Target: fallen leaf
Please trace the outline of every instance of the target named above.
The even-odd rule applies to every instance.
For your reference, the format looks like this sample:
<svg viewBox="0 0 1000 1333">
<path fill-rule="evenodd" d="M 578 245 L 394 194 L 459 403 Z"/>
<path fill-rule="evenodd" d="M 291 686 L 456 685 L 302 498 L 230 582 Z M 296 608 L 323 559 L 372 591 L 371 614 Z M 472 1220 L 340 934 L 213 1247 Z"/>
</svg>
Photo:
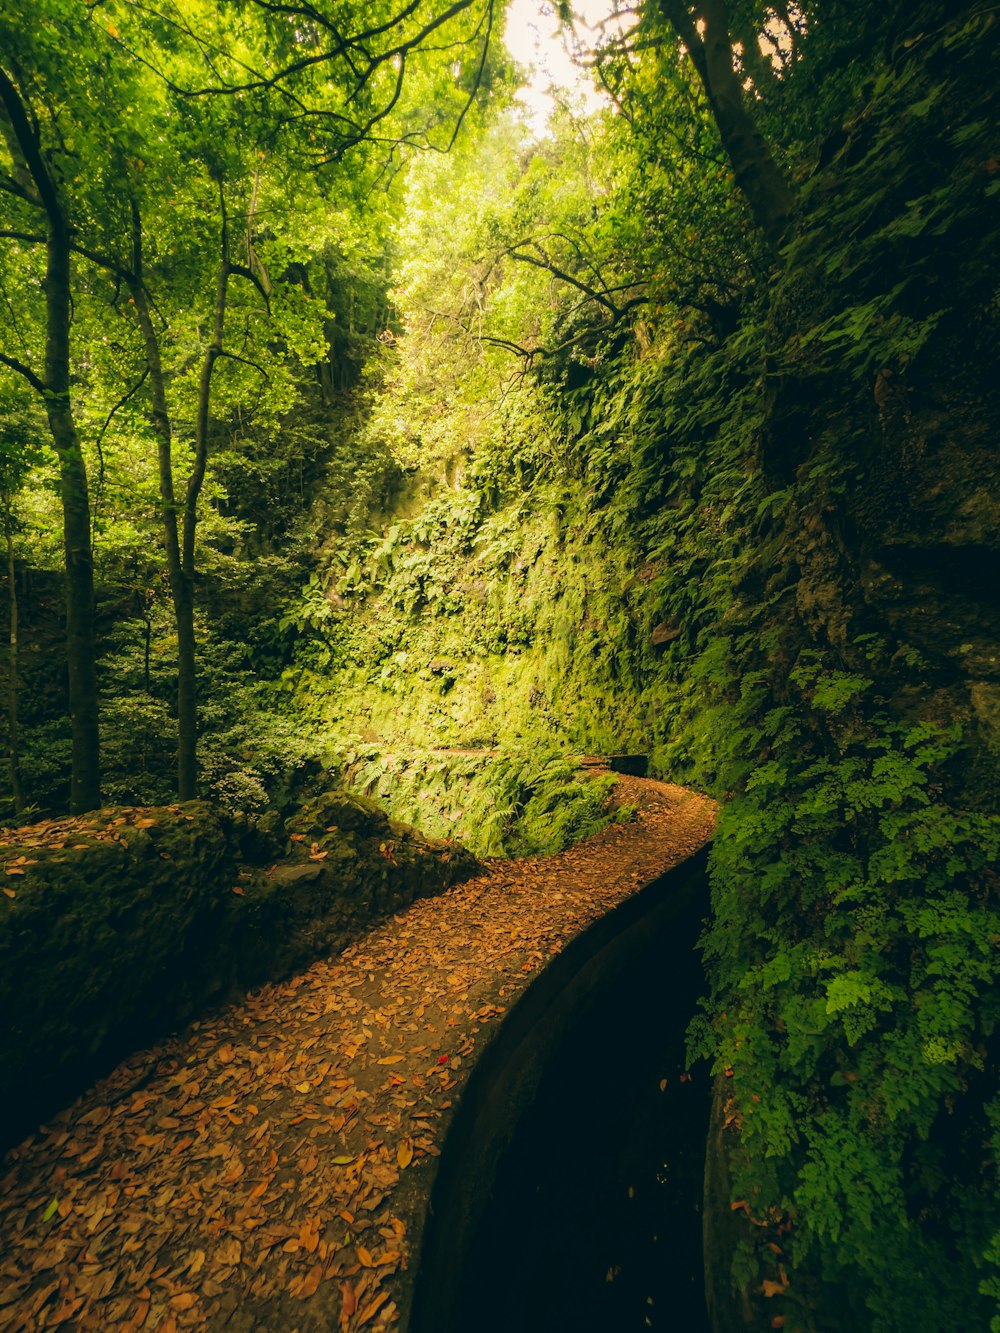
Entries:
<svg viewBox="0 0 1000 1333">
<path fill-rule="evenodd" d="M 400 1168 L 404 1169 L 410 1165 L 413 1159 L 413 1147 L 410 1139 L 405 1139 L 399 1143 L 397 1151 L 397 1161 Z"/>
<path fill-rule="evenodd" d="M 236 1237 L 231 1237 L 218 1247 L 217 1256 L 220 1262 L 227 1266 L 235 1266 L 241 1263 L 242 1257 L 242 1244 Z"/>
<path fill-rule="evenodd" d="M 373 1300 L 358 1314 L 357 1323 L 360 1328 L 371 1319 L 388 1299 L 389 1295 L 388 1291 L 383 1291 L 376 1294 Z"/>
<path fill-rule="evenodd" d="M 300 1299 L 307 1299 L 314 1295 L 322 1280 L 323 1268 L 322 1264 L 316 1263 L 309 1271 L 301 1281 L 298 1292 Z"/>
<path fill-rule="evenodd" d="M 74 1299 L 66 1298 L 63 1303 L 50 1317 L 48 1321 L 49 1325 L 57 1325 L 66 1322 L 74 1316 L 84 1303 L 86 1297 L 80 1296 Z"/>
</svg>

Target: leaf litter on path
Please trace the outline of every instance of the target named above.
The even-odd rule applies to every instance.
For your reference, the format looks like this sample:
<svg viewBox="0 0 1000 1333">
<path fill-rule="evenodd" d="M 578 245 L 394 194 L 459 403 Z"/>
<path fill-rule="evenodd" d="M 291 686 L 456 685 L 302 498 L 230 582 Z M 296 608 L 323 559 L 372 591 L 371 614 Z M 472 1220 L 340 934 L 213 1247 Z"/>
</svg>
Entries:
<svg viewBox="0 0 1000 1333">
<path fill-rule="evenodd" d="M 485 1035 L 552 956 L 595 920 L 701 846 L 711 834 L 715 808 L 706 798 L 672 785 L 622 776 L 618 795 L 639 807 L 638 816 L 554 857 L 492 862 L 478 877 L 383 921 L 354 945 L 281 983 L 269 984 L 123 1064 L 0 1161 L 0 1326 L 15 1333 L 46 1329 L 149 1331 L 204 1330 L 383 1330 L 398 1318 L 396 1277 L 412 1259 L 408 1241 L 427 1193 L 412 1184 L 441 1147 L 452 1110 Z"/>
</svg>

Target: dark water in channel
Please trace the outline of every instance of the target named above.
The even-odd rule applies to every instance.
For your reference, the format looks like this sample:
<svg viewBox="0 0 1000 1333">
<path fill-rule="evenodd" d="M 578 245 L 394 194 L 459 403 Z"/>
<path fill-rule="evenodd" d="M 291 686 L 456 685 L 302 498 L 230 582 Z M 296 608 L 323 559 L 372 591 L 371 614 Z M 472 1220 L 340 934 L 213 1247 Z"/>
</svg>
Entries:
<svg viewBox="0 0 1000 1333">
<path fill-rule="evenodd" d="M 646 1329 L 700 1333 L 708 1328 L 703 1295 L 701 1231 L 702 1174 L 710 1095 L 707 1071 L 701 1067 L 683 1081 L 683 1034 L 704 980 L 693 946 L 699 922 L 678 922 L 673 944 L 644 958 L 567 1040 L 549 1066 L 537 1095 L 505 1155 L 491 1206 L 479 1227 L 465 1269 L 460 1316 L 454 1328 L 477 1333 L 645 1333 Z"/>
</svg>

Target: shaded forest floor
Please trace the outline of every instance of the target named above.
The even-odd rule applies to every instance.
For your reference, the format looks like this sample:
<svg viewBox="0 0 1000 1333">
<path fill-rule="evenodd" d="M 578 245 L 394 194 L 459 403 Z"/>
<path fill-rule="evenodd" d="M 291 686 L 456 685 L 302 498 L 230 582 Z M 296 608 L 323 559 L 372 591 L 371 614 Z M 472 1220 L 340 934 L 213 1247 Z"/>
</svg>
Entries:
<svg viewBox="0 0 1000 1333">
<path fill-rule="evenodd" d="M 715 811 L 709 800 L 677 786 L 621 776 L 617 795 L 637 808 L 636 818 L 552 858 L 493 862 L 480 876 L 435 898 L 419 900 L 337 956 L 321 960 L 284 983 L 268 985 L 126 1062 L 9 1154 L 0 1166 L 0 1323 L 10 1331 L 56 1328 L 147 1330 L 203 1329 L 378 1330 L 397 1317 L 394 1278 L 410 1261 L 409 1243 L 426 1197 L 428 1159 L 439 1154 L 453 1104 L 490 1028 L 552 956 L 607 911 L 703 845 L 711 831 Z"/>
</svg>

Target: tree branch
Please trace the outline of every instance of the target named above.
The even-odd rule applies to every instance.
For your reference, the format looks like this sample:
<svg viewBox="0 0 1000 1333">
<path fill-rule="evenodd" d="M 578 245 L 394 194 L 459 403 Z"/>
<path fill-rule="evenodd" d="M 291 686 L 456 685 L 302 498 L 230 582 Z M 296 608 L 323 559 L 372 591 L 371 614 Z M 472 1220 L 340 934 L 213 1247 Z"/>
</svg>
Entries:
<svg viewBox="0 0 1000 1333">
<path fill-rule="evenodd" d="M 242 277 L 253 284 L 263 299 L 269 315 L 270 307 L 269 295 L 258 275 L 249 268 L 241 264 L 231 263 L 228 268 L 231 274 Z"/>
<path fill-rule="evenodd" d="M 13 240 L 28 244 L 46 244 L 47 238 L 44 234 L 26 233 L 14 230 L 1 229 L 0 232 L 0 239 Z"/>
<path fill-rule="evenodd" d="M 110 410 L 95 439 L 95 445 L 98 456 L 98 477 L 95 489 L 95 497 L 92 512 L 92 529 L 96 529 L 100 503 L 102 497 L 105 477 L 105 459 L 103 449 L 103 439 L 115 415 L 135 395 L 145 382 L 150 374 L 148 364 L 140 378 Z"/>
<path fill-rule="evenodd" d="M 46 384 L 28 366 L 14 358 L 0 352 L 0 363 L 22 376 L 37 393 L 44 395 L 46 392 Z"/>
<path fill-rule="evenodd" d="M 218 351 L 218 357 L 230 360 L 247 366 L 255 370 L 266 380 L 270 379 L 269 375 L 263 367 L 253 360 L 234 353 L 225 349 Z"/>
</svg>

